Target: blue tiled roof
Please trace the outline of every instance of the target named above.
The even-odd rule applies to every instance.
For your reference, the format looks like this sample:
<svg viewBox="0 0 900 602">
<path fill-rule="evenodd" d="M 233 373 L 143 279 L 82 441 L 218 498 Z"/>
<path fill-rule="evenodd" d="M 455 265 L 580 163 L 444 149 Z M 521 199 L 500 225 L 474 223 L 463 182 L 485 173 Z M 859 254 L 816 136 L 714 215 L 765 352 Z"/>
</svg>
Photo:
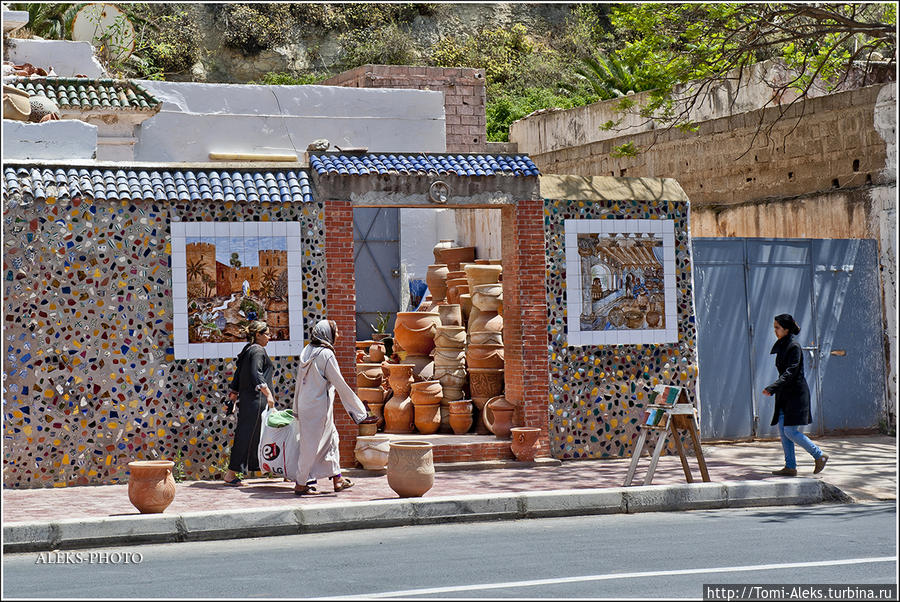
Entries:
<svg viewBox="0 0 900 602">
<path fill-rule="evenodd" d="M 192 170 L 179 171 L 161 170 L 118 170 L 99 168 L 47 168 L 7 166 L 3 172 L 3 198 L 28 195 L 37 200 L 52 198 L 65 199 L 79 196 L 99 200 L 143 200 L 163 202 L 170 201 L 235 201 L 258 202 L 313 202 L 312 192 L 307 173 L 301 170 L 270 171 Z"/>
<path fill-rule="evenodd" d="M 310 156 L 310 165 L 318 174 L 363 175 L 381 175 L 386 174 L 421 175 L 434 174 L 441 175 L 454 174 L 460 176 L 492 176 L 496 175 L 517 176 L 536 176 L 540 175 L 536 166 L 527 155 L 469 155 L 381 154 L 347 155 L 343 154 L 319 154 Z"/>
</svg>

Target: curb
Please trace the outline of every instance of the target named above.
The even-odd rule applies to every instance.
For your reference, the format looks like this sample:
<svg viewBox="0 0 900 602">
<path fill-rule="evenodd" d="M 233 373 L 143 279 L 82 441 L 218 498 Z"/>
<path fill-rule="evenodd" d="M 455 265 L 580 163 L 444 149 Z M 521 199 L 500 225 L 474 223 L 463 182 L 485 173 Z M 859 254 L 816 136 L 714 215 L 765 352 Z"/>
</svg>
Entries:
<svg viewBox="0 0 900 602">
<path fill-rule="evenodd" d="M 176 515 L 155 514 L 84 519 L 67 519 L 50 522 L 7 523 L 3 527 L 3 553 L 86 548 L 111 545 L 131 545 L 229 539 L 443 523 L 628 513 L 814 504 L 845 499 L 842 491 L 817 479 L 799 479 L 771 481 L 730 481 L 706 483 L 544 491 L 503 495 L 479 494 L 448 497 L 416 498 L 325 504 L 306 507 L 290 506 L 242 510 L 193 512 Z"/>
</svg>

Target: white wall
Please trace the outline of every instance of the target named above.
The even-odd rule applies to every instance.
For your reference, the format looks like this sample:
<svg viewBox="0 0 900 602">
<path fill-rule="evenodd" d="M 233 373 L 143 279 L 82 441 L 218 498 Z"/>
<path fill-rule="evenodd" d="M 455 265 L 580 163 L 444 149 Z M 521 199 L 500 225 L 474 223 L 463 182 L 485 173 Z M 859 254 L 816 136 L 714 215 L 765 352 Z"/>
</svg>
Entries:
<svg viewBox="0 0 900 602">
<path fill-rule="evenodd" d="M 434 264 L 433 248 L 438 241 L 445 239 L 458 239 L 454 217 L 456 210 L 443 208 L 437 209 L 400 209 L 400 253 L 401 275 L 400 281 L 401 293 L 408 292 L 408 281 L 415 279 L 424 280 L 429 265 Z"/>
<path fill-rule="evenodd" d="M 136 161 L 209 161 L 209 152 L 290 153 L 302 154 L 313 140 L 323 138 L 340 147 L 367 147 L 370 152 L 443 152 L 446 147 L 443 96 L 440 92 L 409 90 L 347 88 L 327 86 L 271 86 L 140 81 L 142 85 L 163 103 L 160 113 L 144 122 L 139 129 L 135 155 Z"/>
<path fill-rule="evenodd" d="M 12 61 L 16 64 L 30 63 L 36 67 L 41 67 L 49 72 L 51 67 L 58 77 L 72 77 L 76 75 L 84 75 L 92 79 L 108 77 L 100 62 L 95 58 L 93 46 L 87 42 L 81 42 L 50 40 L 39 40 L 10 38 L 6 45 L 6 55 L 3 59 Z"/>
<path fill-rule="evenodd" d="M 3 120 L 2 141 L 2 153 L 4 160 L 19 159 L 44 160 L 61 159 L 71 160 L 76 159 L 94 159 L 97 148 L 97 127 L 78 120 L 62 120 L 33 124 L 10 120 Z"/>
</svg>

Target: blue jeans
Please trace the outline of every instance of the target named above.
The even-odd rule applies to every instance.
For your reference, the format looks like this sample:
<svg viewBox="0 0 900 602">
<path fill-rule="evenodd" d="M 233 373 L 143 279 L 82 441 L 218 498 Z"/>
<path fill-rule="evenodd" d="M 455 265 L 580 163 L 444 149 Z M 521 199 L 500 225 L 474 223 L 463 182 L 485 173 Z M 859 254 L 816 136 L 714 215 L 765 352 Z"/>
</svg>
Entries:
<svg viewBox="0 0 900 602">
<path fill-rule="evenodd" d="M 787 468 L 796 469 L 795 443 L 799 445 L 814 457 L 814 459 L 818 459 L 822 457 L 823 453 L 805 434 L 799 431 L 797 426 L 784 426 L 784 414 L 780 412 L 778 424 L 785 458 L 785 465 Z"/>
</svg>

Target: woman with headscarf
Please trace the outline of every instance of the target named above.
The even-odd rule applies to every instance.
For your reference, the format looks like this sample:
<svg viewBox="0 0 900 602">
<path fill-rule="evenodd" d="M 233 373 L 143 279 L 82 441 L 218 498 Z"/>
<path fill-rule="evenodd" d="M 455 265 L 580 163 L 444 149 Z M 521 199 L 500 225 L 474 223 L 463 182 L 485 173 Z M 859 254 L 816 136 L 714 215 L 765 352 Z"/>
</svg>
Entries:
<svg viewBox="0 0 900 602">
<path fill-rule="evenodd" d="M 237 421 L 228 469 L 224 476 L 224 484 L 237 487 L 243 483 L 236 476 L 237 472 L 247 473 L 260 470 L 257 449 L 259 444 L 261 416 L 266 406 L 274 407 L 272 376 L 273 372 L 273 365 L 264 348 L 269 340 L 269 330 L 265 321 L 253 320 L 247 328 L 247 343 L 238 356 L 236 372 L 230 384 L 229 398 L 231 402 L 237 401 L 238 409 Z"/>
<path fill-rule="evenodd" d="M 336 324 L 330 320 L 321 320 L 314 326 L 310 343 L 303 348 L 296 380 L 293 410 L 300 423 L 300 451 L 295 494 L 300 495 L 317 493 L 315 485 L 318 478 L 332 478 L 335 493 L 354 485 L 349 479 L 342 477 L 340 469 L 339 440 L 333 417 L 334 397 L 337 392 L 346 411 L 357 424 L 367 420 L 376 421 L 376 417 L 369 417 L 366 407 L 344 380 L 340 372 L 334 350 L 334 343 L 338 335 Z"/>
<path fill-rule="evenodd" d="M 785 458 L 785 467 L 771 473 L 777 476 L 797 476 L 795 450 L 795 444 L 799 445 L 814 457 L 815 463 L 814 473 L 822 472 L 829 457 L 803 433 L 799 431 L 798 426 L 810 424 L 812 420 L 810 408 L 810 393 L 804 374 L 802 348 L 796 337 L 800 332 L 800 328 L 790 314 L 780 314 L 774 317 L 774 330 L 777 340 L 770 353 L 776 355 L 775 363 L 780 377 L 764 389 L 763 394 L 767 396 L 775 395 L 775 406 L 771 425 L 778 424 Z"/>
</svg>

